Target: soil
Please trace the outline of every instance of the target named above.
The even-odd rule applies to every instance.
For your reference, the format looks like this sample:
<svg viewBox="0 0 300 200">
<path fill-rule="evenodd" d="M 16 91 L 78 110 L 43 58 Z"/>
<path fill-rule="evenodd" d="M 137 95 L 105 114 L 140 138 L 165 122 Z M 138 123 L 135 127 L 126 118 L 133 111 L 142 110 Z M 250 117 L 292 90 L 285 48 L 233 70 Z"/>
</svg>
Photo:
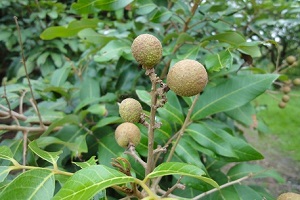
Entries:
<svg viewBox="0 0 300 200">
<path fill-rule="evenodd" d="M 271 178 L 263 179 L 258 179 L 247 181 L 251 183 L 255 182 L 255 184 L 263 186 L 275 197 L 278 197 L 281 193 L 290 192 L 294 192 L 300 194 L 300 161 L 296 161 L 289 157 L 288 152 L 284 152 L 284 151 L 275 146 L 276 142 L 269 142 L 271 141 L 278 140 L 275 135 L 268 134 L 268 135 L 261 136 L 256 133 L 252 131 L 248 131 L 245 135 L 249 143 L 253 146 L 263 154 L 265 158 L 263 160 L 255 161 L 254 163 L 258 164 L 268 169 L 274 169 L 285 179 L 285 183 L 279 183 L 275 180 Z"/>
</svg>

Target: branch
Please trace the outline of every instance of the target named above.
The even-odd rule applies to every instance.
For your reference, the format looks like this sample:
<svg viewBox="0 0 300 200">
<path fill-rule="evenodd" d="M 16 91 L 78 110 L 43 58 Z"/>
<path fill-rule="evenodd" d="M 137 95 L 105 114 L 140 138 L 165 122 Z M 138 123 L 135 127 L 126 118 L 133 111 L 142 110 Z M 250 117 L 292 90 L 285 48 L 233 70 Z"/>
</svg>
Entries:
<svg viewBox="0 0 300 200">
<path fill-rule="evenodd" d="M 220 190 L 222 189 L 238 183 L 240 183 L 240 182 L 252 177 L 254 175 L 252 173 L 248 174 L 248 175 L 234 181 L 229 182 L 220 186 L 219 188 L 215 188 L 206 192 L 203 193 L 193 198 L 192 200 L 197 200 L 205 196 Z"/>
<path fill-rule="evenodd" d="M 0 125 L 0 130 L 5 130 L 18 131 L 22 131 L 22 132 L 26 131 L 31 132 L 41 133 L 45 131 L 49 128 L 48 126 L 40 127 L 29 127 L 25 126 L 11 125 Z M 61 127 L 57 127 L 52 130 L 55 131 L 56 131 L 61 129 Z"/>
<path fill-rule="evenodd" d="M 182 175 L 173 186 L 167 190 L 165 194 L 164 193 L 162 197 L 168 197 L 171 193 L 172 192 L 176 189 L 178 188 L 183 190 L 185 189 L 185 185 L 181 184 L 180 182 L 183 177 Z"/>
<path fill-rule="evenodd" d="M 130 145 L 130 146 L 124 153 L 129 155 L 133 157 L 137 161 L 146 169 L 147 165 L 137 154 L 135 150 L 135 147 L 132 145 Z"/>
</svg>

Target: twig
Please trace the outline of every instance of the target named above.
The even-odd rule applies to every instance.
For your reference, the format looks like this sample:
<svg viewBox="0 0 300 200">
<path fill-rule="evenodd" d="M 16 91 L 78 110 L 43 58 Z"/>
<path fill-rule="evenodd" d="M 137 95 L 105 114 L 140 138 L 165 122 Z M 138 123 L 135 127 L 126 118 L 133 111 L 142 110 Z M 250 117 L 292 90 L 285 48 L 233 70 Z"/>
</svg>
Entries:
<svg viewBox="0 0 300 200">
<path fill-rule="evenodd" d="M 22 40 L 20 28 L 18 23 L 18 19 L 15 15 L 14 18 L 16 25 L 18 33 L 19 38 L 19 42 L 21 50 L 22 63 L 23 63 L 24 68 L 26 76 L 30 90 L 31 95 L 36 108 L 36 109 L 40 124 L 41 127 L 44 128 L 44 124 L 43 124 L 40 112 L 35 99 L 31 84 L 27 68 L 26 64 L 26 60 L 25 58 L 23 45 Z"/>
<path fill-rule="evenodd" d="M 23 131 L 23 159 L 22 163 L 25 167 L 26 163 L 27 148 L 27 143 L 28 131 Z M 25 169 L 23 169 L 23 172 L 25 172 Z"/>
<path fill-rule="evenodd" d="M 9 113 L 9 109 L 2 105 L 0 105 L 0 108 L 4 109 L 6 111 L 1 111 L 0 109 L 0 115 L 3 116 L 7 116 L 11 117 L 13 116 L 20 120 L 25 121 L 27 120 L 27 117 L 16 112 L 11 110 Z"/>
<path fill-rule="evenodd" d="M 183 177 L 184 176 L 180 176 L 180 177 L 174 185 L 166 191 L 165 195 L 164 193 L 162 197 L 168 197 L 171 193 L 172 192 L 176 189 L 179 188 L 183 190 L 185 189 L 185 186 L 182 184 L 180 182 Z"/>
<path fill-rule="evenodd" d="M 173 198 L 178 199 L 182 199 L 182 197 L 176 195 L 170 194 L 167 196 Z M 167 192 L 163 190 L 164 189 L 159 188 L 158 187 L 157 192 L 163 195 Z"/>
<path fill-rule="evenodd" d="M 147 165 L 137 154 L 135 150 L 135 147 L 133 145 L 129 145 L 131 146 L 123 153 L 130 155 L 131 156 L 137 161 L 146 169 Z"/>
<path fill-rule="evenodd" d="M 32 132 L 41 133 L 48 129 L 49 128 L 48 126 L 44 126 L 44 128 L 40 127 L 29 127 L 25 126 L 11 125 L 0 125 L 0 130 L 5 130 L 20 131 L 24 132 L 25 131 Z M 57 127 L 52 130 L 55 131 L 62 129 L 61 128 L 61 127 Z"/>
<path fill-rule="evenodd" d="M 219 188 L 215 188 L 206 192 L 203 193 L 193 198 L 192 200 L 197 200 L 205 196 L 220 190 L 222 189 L 238 183 L 240 183 L 240 182 L 252 177 L 254 175 L 252 173 L 248 174 L 248 175 L 234 181 L 229 182 L 220 186 Z"/>
</svg>

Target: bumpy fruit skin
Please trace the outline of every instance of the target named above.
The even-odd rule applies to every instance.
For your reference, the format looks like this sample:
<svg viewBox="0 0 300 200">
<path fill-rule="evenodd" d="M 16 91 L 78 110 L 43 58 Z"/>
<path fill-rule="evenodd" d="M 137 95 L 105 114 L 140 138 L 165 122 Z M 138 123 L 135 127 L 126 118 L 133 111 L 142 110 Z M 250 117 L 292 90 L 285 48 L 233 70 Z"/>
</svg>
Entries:
<svg viewBox="0 0 300 200">
<path fill-rule="evenodd" d="M 299 84 L 300 86 L 300 78 L 297 78 L 293 80 L 293 84 L 298 86 Z"/>
<path fill-rule="evenodd" d="M 296 63 L 296 57 L 294 56 L 289 56 L 286 58 L 286 62 L 290 65 L 292 65 L 295 61 Z"/>
<path fill-rule="evenodd" d="M 291 87 L 289 86 L 283 86 L 282 89 L 283 93 L 287 94 L 291 91 Z"/>
<path fill-rule="evenodd" d="M 139 129 L 135 124 L 127 122 L 124 122 L 117 127 L 115 131 L 115 138 L 118 144 L 119 145 L 124 148 L 127 148 L 130 143 L 135 146 L 137 146 L 139 143 L 141 138 L 141 134 Z"/>
<path fill-rule="evenodd" d="M 208 76 L 206 70 L 202 64 L 194 60 L 186 59 L 176 63 L 170 70 L 167 76 L 167 83 L 168 87 L 178 95 L 181 96 L 193 96 L 199 93 L 204 89 L 206 85 L 208 80 Z"/>
<path fill-rule="evenodd" d="M 130 122 L 135 123 L 139 122 L 142 111 L 143 110 L 141 105 L 140 102 L 132 98 L 126 98 L 120 103 L 119 108 L 119 113 L 122 119 L 126 122 Z"/>
<path fill-rule="evenodd" d="M 290 99 L 291 98 L 287 95 L 283 95 L 282 100 L 283 102 L 287 103 Z"/>
<path fill-rule="evenodd" d="M 141 64 L 142 65 L 144 69 L 150 69 L 152 68 L 160 62 L 162 55 L 162 47 L 161 43 L 155 36 L 148 34 L 144 34 L 140 35 L 136 38 L 134 40 L 131 47 L 132 53 L 137 62 Z"/>
<path fill-rule="evenodd" d="M 279 196 L 278 196 L 277 200 L 300 200 L 300 194 L 289 192 L 285 193 L 284 193 Z"/>
<path fill-rule="evenodd" d="M 279 108 L 283 108 L 282 109 L 286 107 L 286 103 L 282 101 L 278 104 Z"/>
</svg>

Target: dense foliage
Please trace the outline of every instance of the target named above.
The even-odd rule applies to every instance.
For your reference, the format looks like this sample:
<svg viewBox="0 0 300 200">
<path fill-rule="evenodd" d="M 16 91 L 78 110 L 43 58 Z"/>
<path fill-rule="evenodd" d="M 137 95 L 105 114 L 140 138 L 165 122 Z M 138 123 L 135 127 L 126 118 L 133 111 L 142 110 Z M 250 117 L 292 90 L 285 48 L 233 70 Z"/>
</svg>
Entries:
<svg viewBox="0 0 300 200">
<path fill-rule="evenodd" d="M 241 127 L 249 127 L 263 132 L 266 126 L 256 119 L 256 108 L 250 102 L 264 92 L 279 87 L 294 86 L 290 80 L 300 75 L 298 60 L 288 64 L 285 57 L 299 55 L 299 3 L 286 1 L 261 1 L 217 0 L 213 2 L 197 0 L 192 1 L 128 0 L 80 0 L 63 3 L 56 1 L 11 0 L 0 2 L 1 15 L 0 21 L 1 71 L 0 128 L 1 139 L 0 154 L 0 199 L 119 199 L 125 196 L 131 197 L 155 199 L 159 196 L 164 197 L 198 199 L 274 199 L 269 191 L 254 185 L 235 184 L 249 178 L 272 177 L 278 181 L 283 180 L 276 172 L 245 162 L 254 160 L 263 159 L 263 155 L 250 145 L 244 137 Z M 163 57 L 152 75 L 161 79 L 164 84 L 169 69 L 177 62 L 184 59 L 196 60 L 203 64 L 208 72 L 209 81 L 202 94 L 194 97 L 180 97 L 170 90 L 162 97 L 168 100 L 161 108 L 153 109 L 153 93 L 161 86 L 153 87 L 157 82 L 133 58 L 131 50 L 132 40 L 143 33 L 153 34 L 162 42 Z M 154 135 L 154 153 L 149 155 L 150 128 L 141 123 L 136 123 L 142 133 L 140 144 L 133 148 L 124 149 L 117 144 L 114 135 L 116 127 L 124 121 L 119 117 L 118 104 L 128 96 L 141 101 L 146 118 Z M 147 167 L 151 159 L 156 165 L 149 171 Z"/>
</svg>

